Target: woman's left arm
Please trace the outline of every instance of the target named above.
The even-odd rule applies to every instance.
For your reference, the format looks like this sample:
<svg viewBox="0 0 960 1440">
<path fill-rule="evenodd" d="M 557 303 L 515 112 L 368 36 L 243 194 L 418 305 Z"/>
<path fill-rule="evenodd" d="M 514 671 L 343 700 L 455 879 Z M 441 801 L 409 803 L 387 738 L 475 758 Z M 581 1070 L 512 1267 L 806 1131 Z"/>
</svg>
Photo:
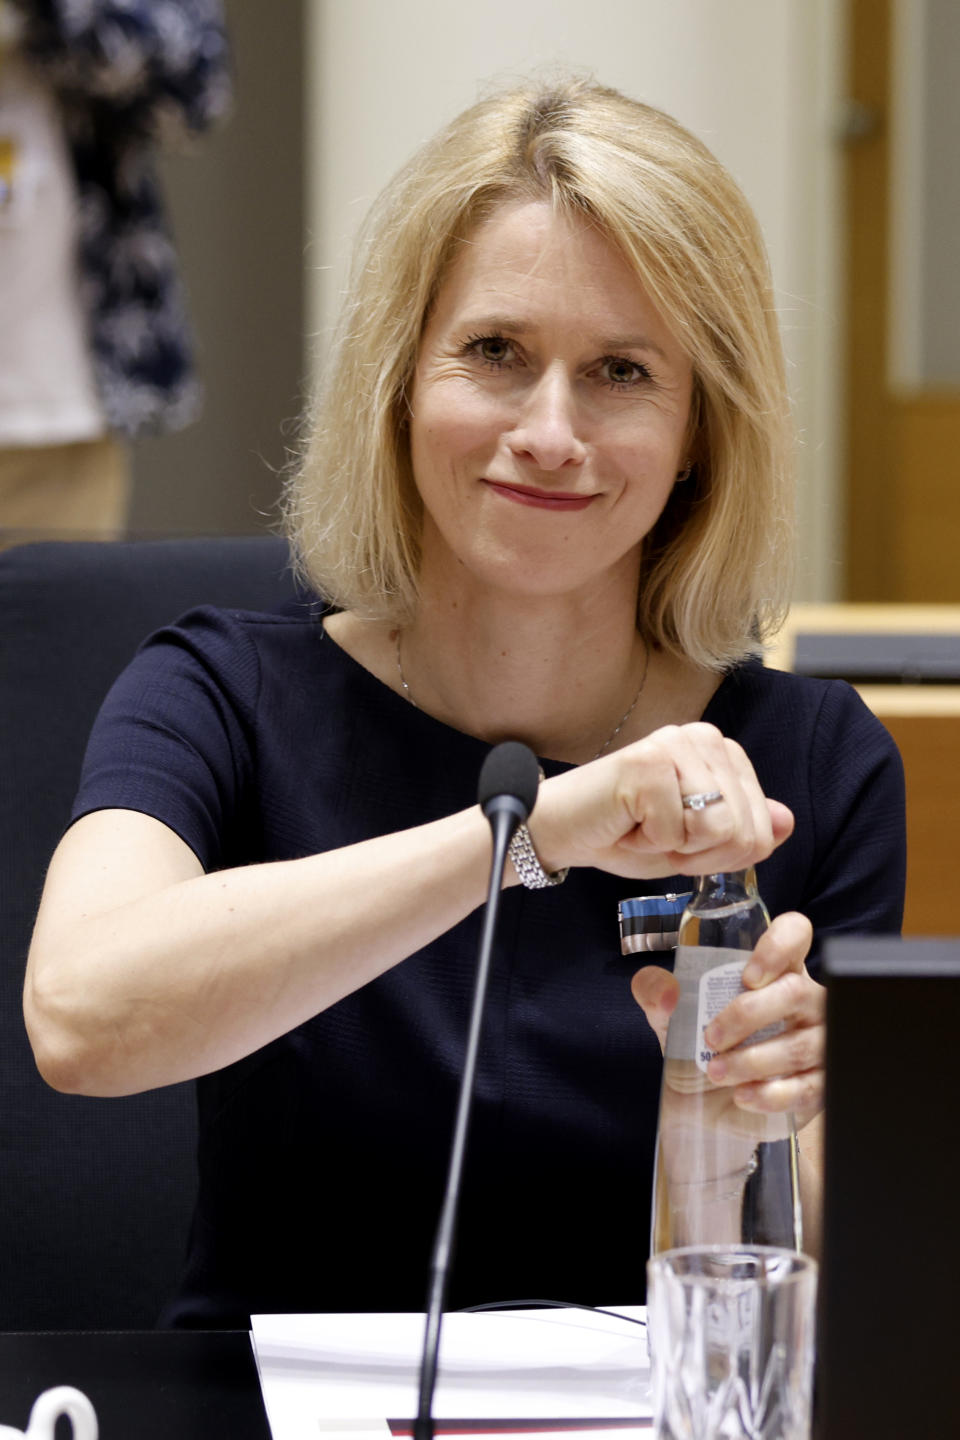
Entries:
<svg viewBox="0 0 960 1440">
<path fill-rule="evenodd" d="M 705 1039 L 718 1053 L 708 1067 L 709 1077 L 717 1083 L 734 1086 L 734 1102 L 745 1110 L 763 1113 L 792 1112 L 797 1127 L 800 1156 L 800 1182 L 806 1250 L 818 1255 L 822 1204 L 822 1122 L 824 1095 L 826 989 L 811 978 L 805 964 L 813 938 L 812 925 L 804 916 L 792 911 L 776 917 L 758 943 L 743 973 L 744 993 L 724 1009 L 706 1029 Z M 780 1022 L 784 1029 L 767 1040 L 740 1048 L 744 1040 L 767 1025 Z"/>
<path fill-rule="evenodd" d="M 806 915 L 789 909 L 775 917 L 744 970 L 744 992 L 709 1025 L 704 1036 L 718 1053 L 707 1072 L 716 1083 L 733 1086 L 736 1105 L 757 1112 L 793 1112 L 798 1126 L 806 1249 L 818 1253 L 821 1211 L 826 991 L 812 976 L 819 973 L 819 950 L 831 935 L 898 932 L 901 920 L 905 877 L 905 813 L 903 768 L 893 739 L 852 688 L 837 681 L 825 688 L 809 735 L 807 804 L 800 823 L 812 827 L 814 860 L 793 903 L 802 905 Z M 671 973 L 651 965 L 634 976 L 633 993 L 663 1045 L 678 990 Z M 781 1022 L 783 1031 L 765 1041 L 740 1049 L 741 1042 L 766 1025 Z M 770 794 L 778 793 L 774 775 L 764 777 Z"/>
<path fill-rule="evenodd" d="M 718 1014 L 704 1032 L 705 1041 L 717 1052 L 706 1073 L 716 1084 L 732 1087 L 734 1102 L 742 1109 L 758 1113 L 793 1112 L 799 1133 L 801 1197 L 805 1223 L 805 1248 L 816 1255 L 819 1245 L 825 1038 L 825 988 L 811 978 L 804 965 L 814 935 L 809 920 L 795 912 L 777 916 L 758 943 L 743 972 L 744 992 Z M 646 966 L 633 976 L 632 991 L 664 1047 L 669 1019 L 677 1002 L 678 989 L 675 977 L 658 966 Z M 780 1023 L 783 1028 L 769 1039 L 741 1048 L 743 1041 L 768 1026 Z"/>
</svg>

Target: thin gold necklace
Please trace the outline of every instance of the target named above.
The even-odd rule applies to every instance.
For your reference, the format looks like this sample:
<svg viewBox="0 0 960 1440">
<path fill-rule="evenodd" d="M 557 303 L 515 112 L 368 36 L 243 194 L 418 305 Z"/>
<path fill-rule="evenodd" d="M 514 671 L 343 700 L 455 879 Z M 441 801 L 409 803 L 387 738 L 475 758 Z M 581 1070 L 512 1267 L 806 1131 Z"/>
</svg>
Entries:
<svg viewBox="0 0 960 1440">
<path fill-rule="evenodd" d="M 650 655 L 650 648 L 644 639 L 644 666 L 638 687 L 630 704 L 602 746 L 591 759 L 595 760 L 601 758 L 612 744 L 632 714 L 641 696 L 647 679 Z M 404 695 L 414 708 L 419 708 L 404 674 L 402 663 L 401 648 L 402 632 L 399 628 L 396 633 L 396 661 L 399 680 Z"/>
</svg>

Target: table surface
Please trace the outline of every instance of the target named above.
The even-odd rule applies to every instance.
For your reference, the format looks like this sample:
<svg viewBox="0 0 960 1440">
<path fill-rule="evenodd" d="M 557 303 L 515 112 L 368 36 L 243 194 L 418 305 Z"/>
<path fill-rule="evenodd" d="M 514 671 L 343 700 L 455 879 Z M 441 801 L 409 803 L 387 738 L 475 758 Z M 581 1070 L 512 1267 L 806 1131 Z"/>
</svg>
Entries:
<svg viewBox="0 0 960 1440">
<path fill-rule="evenodd" d="M 270 1432 L 262 1401 L 257 1369 L 247 1331 L 210 1332 L 185 1331 L 0 1333 L 0 1423 L 25 1429 L 33 1401 L 41 1391 L 64 1383 L 82 1390 L 95 1406 L 100 1424 L 100 1440 L 179 1440 L 270 1440 Z"/>
</svg>

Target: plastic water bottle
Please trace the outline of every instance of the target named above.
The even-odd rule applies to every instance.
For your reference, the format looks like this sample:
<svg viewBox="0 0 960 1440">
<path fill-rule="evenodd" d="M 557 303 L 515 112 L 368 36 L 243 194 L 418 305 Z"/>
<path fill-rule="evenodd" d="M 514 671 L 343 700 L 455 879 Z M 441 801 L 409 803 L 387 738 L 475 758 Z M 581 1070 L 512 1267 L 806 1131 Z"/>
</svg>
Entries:
<svg viewBox="0 0 960 1440">
<path fill-rule="evenodd" d="M 761 1115 L 737 1108 L 731 1087 L 715 1085 L 705 1073 L 712 1054 L 702 1035 L 712 1018 L 742 990 L 742 972 L 757 941 L 769 925 L 769 916 L 757 889 L 755 873 L 751 870 L 701 876 L 679 923 L 674 971 L 681 993 L 669 1025 L 662 1078 L 652 1212 L 651 1253 L 679 1246 L 710 1244 L 763 1244 L 802 1249 L 796 1134 L 792 1114 Z M 744 1044 L 753 1044 L 775 1032 L 772 1028 L 752 1036 Z"/>
</svg>

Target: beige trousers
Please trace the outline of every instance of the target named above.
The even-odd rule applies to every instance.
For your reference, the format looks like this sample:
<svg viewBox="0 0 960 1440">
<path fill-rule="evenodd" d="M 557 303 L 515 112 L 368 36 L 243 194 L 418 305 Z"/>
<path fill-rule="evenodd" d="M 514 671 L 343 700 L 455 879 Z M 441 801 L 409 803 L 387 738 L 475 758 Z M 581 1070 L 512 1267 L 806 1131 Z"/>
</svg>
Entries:
<svg viewBox="0 0 960 1440">
<path fill-rule="evenodd" d="M 117 539 L 126 528 L 130 489 L 130 460 L 126 446 L 112 435 L 91 441 L 49 446 L 0 448 L 0 548 L 36 540 L 57 539 Z"/>
</svg>

